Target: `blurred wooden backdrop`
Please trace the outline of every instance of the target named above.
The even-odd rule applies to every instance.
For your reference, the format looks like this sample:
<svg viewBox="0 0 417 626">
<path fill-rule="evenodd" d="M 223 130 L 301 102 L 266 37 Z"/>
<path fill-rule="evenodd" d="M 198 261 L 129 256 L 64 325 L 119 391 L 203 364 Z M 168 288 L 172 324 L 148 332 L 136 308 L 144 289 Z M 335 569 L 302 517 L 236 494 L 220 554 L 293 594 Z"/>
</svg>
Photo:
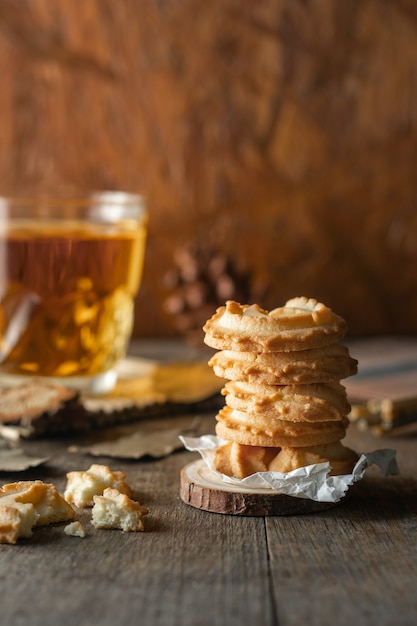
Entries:
<svg viewBox="0 0 417 626">
<path fill-rule="evenodd" d="M 89 189 L 122 189 L 145 192 L 151 212 L 145 276 L 137 305 L 136 334 L 154 336 L 193 331 L 227 297 L 257 301 L 268 309 L 283 304 L 288 297 L 305 294 L 323 300 L 347 319 L 351 334 L 417 333 L 417 4 L 411 0 L 174 0 L 0 0 L 0 193 L 79 187 Z"/>
</svg>

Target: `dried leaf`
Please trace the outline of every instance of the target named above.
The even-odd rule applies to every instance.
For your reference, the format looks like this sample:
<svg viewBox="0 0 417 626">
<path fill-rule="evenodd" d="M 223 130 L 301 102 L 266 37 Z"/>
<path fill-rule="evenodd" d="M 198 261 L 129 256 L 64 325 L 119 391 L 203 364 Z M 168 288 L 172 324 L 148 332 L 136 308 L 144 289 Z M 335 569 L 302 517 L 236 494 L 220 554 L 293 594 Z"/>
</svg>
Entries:
<svg viewBox="0 0 417 626">
<path fill-rule="evenodd" d="M 118 458 L 137 459 L 147 456 L 151 456 L 155 458 L 160 458 L 166 456 L 183 447 L 179 437 L 185 431 L 180 428 L 171 428 L 166 430 L 146 431 L 136 431 L 131 434 L 120 437 L 114 440 L 101 441 L 85 446 L 70 446 L 69 452 L 84 453 L 94 456 L 105 456 Z"/>
<path fill-rule="evenodd" d="M 0 472 L 17 472 L 24 471 L 30 468 L 38 466 L 48 461 L 47 457 L 42 458 L 40 457 L 33 457 L 26 454 L 23 449 L 9 446 L 6 442 L 0 439 Z"/>
<path fill-rule="evenodd" d="M 114 390 L 103 396 L 83 396 L 82 403 L 87 410 L 92 412 L 102 410 L 106 411 L 108 407 L 112 409 L 121 410 L 135 406 L 139 408 L 159 404 L 169 403 L 188 404 L 197 403 L 219 392 L 225 382 L 215 375 L 212 369 L 205 361 L 165 364 L 152 364 L 146 363 L 146 368 L 138 358 L 129 358 L 124 360 L 120 366 L 118 382 Z"/>
</svg>

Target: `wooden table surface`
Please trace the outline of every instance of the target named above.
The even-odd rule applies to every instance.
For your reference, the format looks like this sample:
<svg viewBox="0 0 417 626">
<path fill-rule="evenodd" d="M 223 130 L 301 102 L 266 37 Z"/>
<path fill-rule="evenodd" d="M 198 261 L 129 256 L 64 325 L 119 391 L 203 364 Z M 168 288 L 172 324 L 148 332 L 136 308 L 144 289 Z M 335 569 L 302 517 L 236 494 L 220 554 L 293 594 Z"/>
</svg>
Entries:
<svg viewBox="0 0 417 626">
<path fill-rule="evenodd" d="M 102 626 L 145 624 L 152 626 L 275 626 L 413 625 L 417 623 L 417 440 L 412 436 L 375 438 L 370 432 L 361 432 L 352 424 L 345 442 L 361 452 L 387 447 L 396 449 L 401 476 L 385 478 L 378 469 L 369 469 L 363 479 L 351 489 L 347 501 L 323 512 L 291 517 L 240 517 L 204 512 L 183 503 L 179 496 L 180 469 L 199 455 L 181 450 L 160 460 L 118 461 L 68 452 L 69 439 L 44 439 L 25 442 L 25 449 L 32 454 L 50 457 L 48 464 L 24 473 L 1 473 L 0 483 L 36 478 L 54 483 L 62 492 L 68 471 L 87 468 L 92 462 L 102 462 L 125 472 L 136 497 L 151 511 L 145 519 L 145 533 L 129 533 L 113 530 L 96 530 L 89 524 L 87 511 L 81 517 L 87 528 L 87 537 L 80 538 L 64 535 L 63 524 L 35 529 L 32 539 L 20 540 L 17 545 L 0 545 L 0 623 L 5 625 Z M 205 432 L 214 432 L 214 414 L 203 417 Z"/>
</svg>

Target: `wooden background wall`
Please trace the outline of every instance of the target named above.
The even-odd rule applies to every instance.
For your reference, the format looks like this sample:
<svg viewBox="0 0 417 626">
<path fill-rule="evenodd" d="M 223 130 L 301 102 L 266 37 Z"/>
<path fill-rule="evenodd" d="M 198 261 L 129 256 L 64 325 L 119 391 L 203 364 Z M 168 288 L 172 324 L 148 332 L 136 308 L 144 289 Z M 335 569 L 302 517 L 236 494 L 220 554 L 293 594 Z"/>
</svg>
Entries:
<svg viewBox="0 0 417 626">
<path fill-rule="evenodd" d="M 145 276 L 137 305 L 136 334 L 156 336 L 197 328 L 215 305 L 230 296 L 259 302 L 268 309 L 283 304 L 288 297 L 305 294 L 323 300 L 347 319 L 351 334 L 417 333 L 417 4 L 411 0 L 209 0 L 0 0 L 0 193 L 77 187 L 89 189 L 122 189 L 145 192 L 151 212 Z"/>
</svg>

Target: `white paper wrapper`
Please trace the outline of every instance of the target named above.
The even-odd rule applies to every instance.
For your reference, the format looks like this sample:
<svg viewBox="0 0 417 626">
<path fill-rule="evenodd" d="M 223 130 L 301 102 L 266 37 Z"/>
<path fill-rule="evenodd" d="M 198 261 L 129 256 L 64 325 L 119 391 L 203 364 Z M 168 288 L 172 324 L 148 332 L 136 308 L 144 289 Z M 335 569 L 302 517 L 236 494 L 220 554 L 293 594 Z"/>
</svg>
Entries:
<svg viewBox="0 0 417 626">
<path fill-rule="evenodd" d="M 214 457 L 216 448 L 227 442 L 214 435 L 204 435 L 199 438 L 180 436 L 180 439 L 187 450 L 199 452 L 209 467 L 223 482 L 253 489 L 262 489 L 269 488 L 276 492 L 300 498 L 309 499 L 321 502 L 337 502 L 342 499 L 351 485 L 362 478 L 367 467 L 374 465 L 378 466 L 385 475 L 397 475 L 399 472 L 395 456 L 395 450 L 384 449 L 362 454 L 353 469 L 352 474 L 337 476 L 329 476 L 330 466 L 328 462 L 303 467 L 287 473 L 271 472 L 260 472 L 243 479 L 239 479 L 227 476 L 218 472 L 214 468 Z"/>
</svg>

